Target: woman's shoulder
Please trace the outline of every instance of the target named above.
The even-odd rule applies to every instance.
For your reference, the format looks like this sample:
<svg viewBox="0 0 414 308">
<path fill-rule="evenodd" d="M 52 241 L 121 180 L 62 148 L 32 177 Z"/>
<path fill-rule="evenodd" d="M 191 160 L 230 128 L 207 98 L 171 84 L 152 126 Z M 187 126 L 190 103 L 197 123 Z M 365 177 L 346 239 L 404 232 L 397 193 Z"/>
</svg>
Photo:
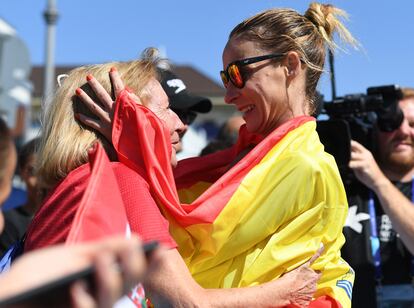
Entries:
<svg viewBox="0 0 414 308">
<path fill-rule="evenodd" d="M 291 164 L 291 166 L 298 170 L 302 173 L 315 173 L 338 172 L 338 168 L 335 160 L 332 155 L 324 151 L 324 149 L 322 145 L 316 147 L 310 148 L 300 148 L 293 151 L 287 151 L 283 157 L 284 164 Z"/>
</svg>

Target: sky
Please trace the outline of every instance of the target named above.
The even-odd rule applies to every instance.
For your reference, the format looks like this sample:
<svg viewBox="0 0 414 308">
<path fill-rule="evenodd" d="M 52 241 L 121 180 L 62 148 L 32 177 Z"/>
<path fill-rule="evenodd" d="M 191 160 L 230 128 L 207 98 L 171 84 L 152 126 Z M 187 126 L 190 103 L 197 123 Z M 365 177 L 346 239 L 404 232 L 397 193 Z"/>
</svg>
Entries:
<svg viewBox="0 0 414 308">
<path fill-rule="evenodd" d="M 232 28 L 244 19 L 266 9 L 276 7 L 290 7 L 304 14 L 310 1 L 294 0 L 286 1 L 256 0 L 211 0 L 207 1 L 187 0 L 168 1 L 154 0 L 149 1 L 129 0 L 56 0 L 59 17 L 56 29 L 56 39 L 55 60 L 56 64 L 81 65 L 115 60 L 120 61 L 136 58 L 144 48 L 151 46 L 163 49 L 174 64 L 181 65 L 190 65 L 219 83 L 219 72 L 222 68 L 222 51 Z M 338 52 L 335 56 L 335 71 L 337 94 L 366 93 L 366 87 L 393 84 L 414 87 L 413 72 L 414 28 L 414 2 L 409 0 L 380 1 L 366 0 L 333 0 L 329 3 L 345 10 L 350 15 L 346 25 L 351 32 L 360 42 L 363 47 L 356 51 L 348 47 L 346 52 Z M 1 0 L 0 9 L 0 16 L 15 28 L 19 36 L 26 44 L 33 64 L 43 64 L 45 56 L 45 23 L 42 15 L 47 5 L 47 0 Z M 319 88 L 327 101 L 331 96 L 331 87 L 326 73 L 320 84 Z"/>
</svg>

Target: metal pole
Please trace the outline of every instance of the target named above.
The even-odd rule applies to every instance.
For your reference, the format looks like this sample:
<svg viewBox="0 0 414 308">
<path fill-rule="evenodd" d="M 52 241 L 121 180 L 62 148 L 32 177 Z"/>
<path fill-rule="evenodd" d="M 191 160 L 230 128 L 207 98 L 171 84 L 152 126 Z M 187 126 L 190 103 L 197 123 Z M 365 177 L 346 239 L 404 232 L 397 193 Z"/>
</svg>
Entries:
<svg viewBox="0 0 414 308">
<path fill-rule="evenodd" d="M 55 72 L 54 61 L 55 37 L 55 28 L 56 22 L 58 18 L 58 13 L 56 7 L 56 0 L 48 0 L 48 4 L 46 9 L 44 13 L 44 16 L 47 26 L 46 49 L 45 54 L 44 83 L 43 96 L 46 99 L 52 92 L 54 85 Z"/>
<path fill-rule="evenodd" d="M 1 84 L 5 81 L 1 78 L 7 78 L 10 76 L 4 76 L 4 61 L 3 57 L 4 51 L 3 51 L 5 44 L 6 41 L 16 35 L 16 33 L 15 29 L 10 26 L 7 22 L 0 18 L 0 94 L 5 90 L 4 88 L 4 84 Z"/>
<path fill-rule="evenodd" d="M 335 78 L 334 61 L 334 57 L 333 53 L 329 48 L 328 52 L 329 56 L 330 76 L 332 93 L 332 101 L 336 99 L 336 85 Z"/>
<path fill-rule="evenodd" d="M 3 54 L 4 42 L 5 38 L 3 38 L 0 34 L 0 75 L 3 71 Z M 0 84 L 0 95 L 2 94 L 4 90 L 2 84 Z M 1 109 L 0 111 L 0 117 L 1 115 Z M 1 78 L 3 76 L 0 76 L 0 80 Z"/>
</svg>

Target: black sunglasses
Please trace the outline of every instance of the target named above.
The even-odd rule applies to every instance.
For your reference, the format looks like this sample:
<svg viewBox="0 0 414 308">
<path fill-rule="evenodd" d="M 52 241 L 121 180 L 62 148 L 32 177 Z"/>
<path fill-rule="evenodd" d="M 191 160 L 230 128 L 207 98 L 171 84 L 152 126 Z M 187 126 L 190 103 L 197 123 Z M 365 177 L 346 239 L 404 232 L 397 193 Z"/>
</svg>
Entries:
<svg viewBox="0 0 414 308">
<path fill-rule="evenodd" d="M 255 57 L 238 60 L 230 63 L 224 71 L 220 71 L 220 75 L 224 86 L 227 87 L 230 80 L 236 88 L 243 88 L 245 84 L 245 79 L 242 73 L 241 67 L 244 66 L 262 61 L 269 59 L 277 58 L 281 58 L 285 56 L 285 53 L 280 53 L 276 54 L 272 54 Z"/>
<path fill-rule="evenodd" d="M 179 110 L 175 109 L 172 111 L 174 111 L 183 123 L 183 124 L 188 125 L 192 124 L 195 120 L 197 116 L 197 113 L 193 111 L 187 110 Z"/>
</svg>

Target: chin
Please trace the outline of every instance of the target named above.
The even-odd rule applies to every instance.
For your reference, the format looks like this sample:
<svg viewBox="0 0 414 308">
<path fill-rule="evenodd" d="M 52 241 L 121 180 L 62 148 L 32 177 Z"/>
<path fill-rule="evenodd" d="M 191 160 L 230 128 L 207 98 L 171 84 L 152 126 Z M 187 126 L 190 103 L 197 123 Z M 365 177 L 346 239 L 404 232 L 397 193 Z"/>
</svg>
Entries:
<svg viewBox="0 0 414 308">
<path fill-rule="evenodd" d="M 251 121 L 246 121 L 246 129 L 251 133 L 260 133 L 259 130 L 259 128 L 257 124 Z"/>
<path fill-rule="evenodd" d="M 176 154 L 174 150 L 173 151 L 173 152 L 171 156 L 171 167 L 174 169 L 177 165 L 178 164 Z"/>
<path fill-rule="evenodd" d="M 399 154 L 393 154 L 395 155 L 391 155 L 387 158 L 386 163 L 389 166 L 391 166 L 391 168 L 399 172 L 406 172 L 413 169 L 414 167 L 414 157 L 413 155 Z"/>
</svg>

